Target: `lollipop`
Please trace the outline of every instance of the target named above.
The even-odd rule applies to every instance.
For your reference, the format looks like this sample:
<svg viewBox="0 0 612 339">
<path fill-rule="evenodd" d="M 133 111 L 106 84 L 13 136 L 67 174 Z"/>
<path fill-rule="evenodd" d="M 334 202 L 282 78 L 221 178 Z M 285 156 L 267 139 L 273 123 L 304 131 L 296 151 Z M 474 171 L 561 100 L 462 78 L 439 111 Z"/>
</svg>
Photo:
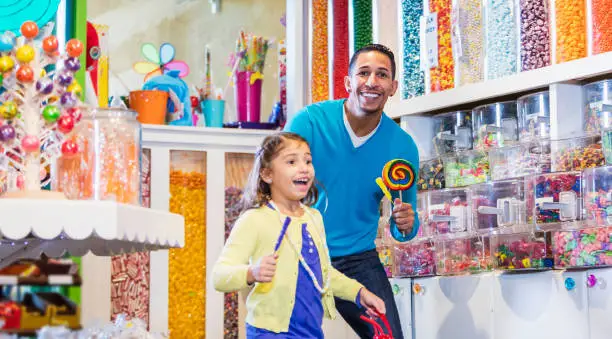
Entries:
<svg viewBox="0 0 612 339">
<path fill-rule="evenodd" d="M 392 191 L 398 191 L 400 195 L 400 200 L 402 200 L 402 191 L 410 189 L 415 184 L 415 172 L 411 163 L 403 159 L 395 159 L 386 163 L 382 171 L 382 178 L 377 178 L 377 183 L 381 188 L 387 197 L 391 200 L 391 195 L 387 189 L 387 188 Z M 383 186 L 380 183 L 382 180 Z"/>
</svg>

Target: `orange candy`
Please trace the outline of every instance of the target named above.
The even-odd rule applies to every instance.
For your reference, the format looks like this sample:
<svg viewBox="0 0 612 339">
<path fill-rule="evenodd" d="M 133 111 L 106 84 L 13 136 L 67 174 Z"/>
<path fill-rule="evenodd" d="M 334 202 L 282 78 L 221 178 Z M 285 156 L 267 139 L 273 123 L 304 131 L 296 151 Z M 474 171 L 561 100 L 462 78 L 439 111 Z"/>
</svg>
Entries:
<svg viewBox="0 0 612 339">
<path fill-rule="evenodd" d="M 313 25 L 312 48 L 312 102 L 319 102 L 329 99 L 329 74 L 328 69 L 329 65 L 328 54 L 328 0 L 313 0 L 312 5 L 312 11 L 313 15 L 312 24 Z"/>
<path fill-rule="evenodd" d="M 54 52 L 58 49 L 58 39 L 54 36 L 49 36 L 45 38 L 44 38 L 42 43 L 42 47 L 45 52 L 49 54 L 53 53 Z"/>
<path fill-rule="evenodd" d="M 555 19 L 556 39 L 555 43 L 556 49 L 556 63 L 560 63 L 582 58 L 587 56 L 587 40 L 586 17 L 586 5 L 585 0 L 554 0 L 556 21 Z"/>
<path fill-rule="evenodd" d="M 33 81 L 34 77 L 34 73 L 31 67 L 27 65 L 21 65 L 17 71 L 16 76 L 17 80 L 23 83 L 29 83 Z"/>
<path fill-rule="evenodd" d="M 83 46 L 82 42 L 76 39 L 72 39 L 67 42 L 66 46 L 66 50 L 67 54 L 71 57 L 75 57 L 76 58 L 80 56 L 83 50 Z"/>
<path fill-rule="evenodd" d="M 451 41 L 451 0 L 430 0 L 430 12 L 438 14 L 438 67 L 430 70 L 431 80 L 430 88 L 432 92 L 436 92 L 454 88 L 454 62 Z"/>
<path fill-rule="evenodd" d="M 612 51 L 612 17 L 611 4 L 609 0 L 592 0 L 592 19 L 593 23 L 592 32 L 593 36 L 592 47 L 592 54 L 598 54 Z"/>
<path fill-rule="evenodd" d="M 23 36 L 28 39 L 32 39 L 34 38 L 38 35 L 39 31 L 38 25 L 35 22 L 31 21 L 27 21 L 22 24 L 22 25 L 20 30 Z"/>
</svg>

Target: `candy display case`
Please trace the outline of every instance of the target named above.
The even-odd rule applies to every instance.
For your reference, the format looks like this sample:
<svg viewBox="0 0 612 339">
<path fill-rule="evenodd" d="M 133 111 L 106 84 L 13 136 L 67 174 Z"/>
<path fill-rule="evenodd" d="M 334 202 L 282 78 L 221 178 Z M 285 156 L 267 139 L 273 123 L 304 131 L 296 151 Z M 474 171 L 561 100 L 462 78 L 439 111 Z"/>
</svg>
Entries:
<svg viewBox="0 0 612 339">
<path fill-rule="evenodd" d="M 582 174 L 584 197 L 584 204 L 585 220 L 589 223 L 595 226 L 612 226 L 612 166 L 606 166 L 602 167 L 585 169 Z"/>
<path fill-rule="evenodd" d="M 441 189 L 445 187 L 445 183 L 444 168 L 441 159 L 437 158 L 432 159 L 420 161 L 419 168 L 419 175 L 417 183 L 417 189 L 420 191 L 425 191 L 433 189 Z"/>
<path fill-rule="evenodd" d="M 521 71 L 526 71 L 548 66 L 552 63 L 551 49 L 550 14 L 549 0 L 519 0 L 519 14 L 520 67 Z"/>
<path fill-rule="evenodd" d="M 585 57 L 587 56 L 587 5 L 586 7 L 587 0 L 550 0 L 551 10 L 554 10 L 554 20 L 552 23 L 554 31 L 552 46 L 554 53 L 555 63 L 561 63 Z"/>
<path fill-rule="evenodd" d="M 608 79 L 587 84 L 583 86 L 584 98 L 584 131 L 589 134 L 592 133 L 600 133 L 601 131 L 612 127 L 612 79 Z"/>
<path fill-rule="evenodd" d="M 427 215 L 430 230 L 438 237 L 458 235 L 467 235 L 470 231 L 470 213 L 471 193 L 469 189 L 456 188 L 458 189 L 449 189 L 437 190 L 428 192 Z"/>
<path fill-rule="evenodd" d="M 545 230 L 556 226 L 557 223 L 564 222 L 570 222 L 582 219 L 582 209 L 581 172 L 575 172 L 550 173 L 531 176 L 527 178 L 526 198 L 527 214 L 528 222 L 532 224 L 536 224 L 539 228 Z"/>
<path fill-rule="evenodd" d="M 542 92 L 536 93 L 520 97 L 517 101 L 518 115 L 519 141 L 523 142 L 550 138 L 550 106 L 549 91 L 544 91 Z"/>
<path fill-rule="evenodd" d="M 472 83 L 477 83 L 483 81 L 484 77 L 484 35 L 485 31 L 483 21 L 484 17 L 484 13 L 481 0 L 452 0 L 453 7 L 451 16 L 453 53 L 455 65 L 455 87 L 461 86 Z"/>
<path fill-rule="evenodd" d="M 500 228 L 520 224 L 526 224 L 527 218 L 526 214 L 525 195 L 525 181 L 522 179 L 509 180 L 485 183 L 471 186 L 471 201 L 472 231 L 484 234 L 497 231 Z"/>
<path fill-rule="evenodd" d="M 551 162 L 552 172 L 579 171 L 588 168 L 596 167 L 605 165 L 604 153 L 602 148 L 601 135 L 593 135 L 575 138 L 558 140 L 551 141 Z"/>
<path fill-rule="evenodd" d="M 435 241 L 436 259 L 436 274 L 444 276 L 451 275 L 473 274 L 492 271 L 493 265 L 490 255 L 490 236 L 484 235 L 466 234 L 466 235 L 442 237 L 436 237 Z"/>
<path fill-rule="evenodd" d="M 472 130 L 471 111 L 458 111 L 437 115 L 433 118 L 434 124 L 434 135 L 433 143 L 437 154 L 441 155 L 464 150 L 468 150 L 472 148 Z"/>
<path fill-rule="evenodd" d="M 475 151 L 465 151 L 447 155 L 442 157 L 444 167 L 445 183 L 447 188 L 461 187 L 479 183 L 485 182 L 490 178 L 489 161 L 486 152 L 473 150 Z"/>
<path fill-rule="evenodd" d="M 505 77 L 519 72 L 519 52 L 518 39 L 519 31 L 518 27 L 519 21 L 517 17 L 520 13 L 516 10 L 517 6 L 518 0 L 484 0 L 485 33 L 485 78 L 489 80 Z"/>
<path fill-rule="evenodd" d="M 492 259 L 496 269 L 507 271 L 540 270 L 551 269 L 553 265 L 552 255 L 550 253 L 550 238 L 549 233 L 536 231 L 533 225 L 522 225 L 506 227 L 499 232 L 492 236 L 491 245 Z"/>
<path fill-rule="evenodd" d="M 491 179 L 494 181 L 520 177 L 533 174 L 548 173 L 551 171 L 551 152 L 550 141 L 530 141 L 521 143 L 517 145 L 498 148 L 489 150 L 489 156 Z"/>
<path fill-rule="evenodd" d="M 515 101 L 507 101 L 476 107 L 472 112 L 474 143 L 474 150 L 487 150 L 491 148 L 507 146 L 516 143 L 518 138 L 517 105 Z"/>
</svg>

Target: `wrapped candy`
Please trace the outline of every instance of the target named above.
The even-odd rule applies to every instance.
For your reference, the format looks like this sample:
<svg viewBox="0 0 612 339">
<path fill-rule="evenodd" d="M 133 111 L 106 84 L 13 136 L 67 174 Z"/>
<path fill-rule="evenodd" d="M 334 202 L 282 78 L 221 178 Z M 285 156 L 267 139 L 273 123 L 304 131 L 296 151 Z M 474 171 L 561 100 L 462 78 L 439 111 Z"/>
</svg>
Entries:
<svg viewBox="0 0 612 339">
<path fill-rule="evenodd" d="M 553 232 L 552 247 L 555 267 L 561 269 L 568 268 L 591 267 L 612 266 L 612 227 L 595 227 L 573 230 L 562 230 Z"/>
<path fill-rule="evenodd" d="M 547 244 L 544 233 L 538 233 L 498 234 L 493 239 L 493 245 L 495 268 L 505 270 L 539 270 L 552 268 L 553 264 L 552 260 L 547 252 Z"/>
<path fill-rule="evenodd" d="M 490 238 L 486 236 L 467 236 L 465 237 L 443 239 L 437 239 L 435 244 L 436 254 L 436 273 L 439 275 L 452 275 L 473 274 L 492 270 L 493 267 L 489 252 Z"/>
</svg>

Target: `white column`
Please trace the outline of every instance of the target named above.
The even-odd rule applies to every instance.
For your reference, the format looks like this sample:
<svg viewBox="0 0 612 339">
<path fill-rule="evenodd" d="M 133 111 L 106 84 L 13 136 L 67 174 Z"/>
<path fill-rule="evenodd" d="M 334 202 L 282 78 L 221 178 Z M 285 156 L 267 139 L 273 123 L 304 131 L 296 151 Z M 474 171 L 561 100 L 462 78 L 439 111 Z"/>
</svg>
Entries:
<svg viewBox="0 0 612 339">
<path fill-rule="evenodd" d="M 308 57 L 309 53 L 308 40 L 308 0 L 287 0 L 287 30 L 286 34 L 287 50 L 287 112 L 289 121 L 293 115 L 306 105 L 309 101 L 307 93 L 309 88 L 308 73 Z"/>
</svg>

